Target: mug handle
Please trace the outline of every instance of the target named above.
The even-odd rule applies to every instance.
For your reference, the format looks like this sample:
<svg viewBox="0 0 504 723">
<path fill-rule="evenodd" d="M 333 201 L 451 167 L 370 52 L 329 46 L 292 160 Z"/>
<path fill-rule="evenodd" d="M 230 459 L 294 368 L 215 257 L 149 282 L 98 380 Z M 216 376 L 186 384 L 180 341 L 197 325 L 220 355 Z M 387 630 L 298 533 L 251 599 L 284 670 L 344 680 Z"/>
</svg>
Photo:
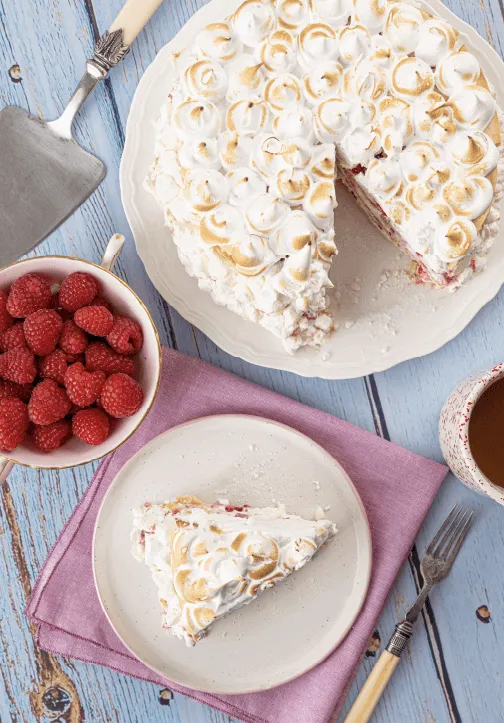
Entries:
<svg viewBox="0 0 504 723">
<path fill-rule="evenodd" d="M 109 241 L 106 248 L 101 261 L 100 266 L 106 270 L 111 271 L 117 260 L 123 248 L 125 241 L 125 237 L 122 235 L 117 233 L 112 236 Z M 15 463 L 8 459 L 0 456 L 0 485 L 4 483 L 13 468 Z"/>
</svg>

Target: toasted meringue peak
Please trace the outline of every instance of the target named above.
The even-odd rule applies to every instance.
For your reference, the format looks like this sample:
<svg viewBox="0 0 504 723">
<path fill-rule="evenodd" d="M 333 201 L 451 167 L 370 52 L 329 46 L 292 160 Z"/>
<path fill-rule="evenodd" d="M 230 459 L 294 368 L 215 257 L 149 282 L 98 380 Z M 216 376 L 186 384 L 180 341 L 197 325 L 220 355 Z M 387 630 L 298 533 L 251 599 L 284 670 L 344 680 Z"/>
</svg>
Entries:
<svg viewBox="0 0 504 723">
<path fill-rule="evenodd" d="M 292 74 L 285 73 L 274 77 L 267 81 L 264 90 L 264 98 L 274 112 L 279 113 L 288 108 L 294 107 L 302 104 L 302 91 L 300 83 L 297 77 Z"/>
<path fill-rule="evenodd" d="M 399 163 L 403 174 L 406 180 L 411 184 L 423 181 L 429 176 L 432 165 L 440 159 L 440 151 L 435 144 L 425 141 L 416 140 L 411 142 L 399 156 Z"/>
<path fill-rule="evenodd" d="M 495 144 L 490 137 L 481 131 L 462 131 L 454 138 L 449 147 L 452 156 L 456 163 L 460 164 L 466 173 L 485 176 L 493 170 L 497 165 L 499 161 L 499 152 Z"/>
<path fill-rule="evenodd" d="M 312 71 L 303 77 L 303 82 L 304 92 L 307 102 L 311 105 L 315 105 L 324 98 L 338 94 L 340 89 L 343 72 L 342 66 L 337 61 L 322 61 L 315 66 Z"/>
<path fill-rule="evenodd" d="M 413 109 L 415 132 L 418 137 L 428 139 L 431 141 L 443 144 L 449 141 L 457 133 L 457 126 L 455 122 L 452 108 L 447 105 L 442 95 L 433 90 L 414 101 Z"/>
<path fill-rule="evenodd" d="M 468 85 L 451 96 L 446 104 L 446 108 L 451 108 L 455 122 L 463 128 L 477 130 L 485 130 L 495 114 L 496 108 L 496 102 L 488 90 L 478 84 Z"/>
<path fill-rule="evenodd" d="M 420 36 L 420 32 L 423 25 L 424 19 L 421 11 L 412 5 L 403 2 L 399 2 L 391 5 L 386 18 L 384 33 L 396 51 L 403 52 L 407 54 L 414 52 L 418 44 Z"/>
<path fill-rule="evenodd" d="M 269 119 L 269 113 L 267 105 L 265 101 L 245 100 L 234 102 L 227 110 L 226 117 L 226 125 L 229 131 L 235 132 L 239 131 L 243 135 L 254 135 L 266 127 Z"/>
<path fill-rule="evenodd" d="M 437 234 L 435 249 L 439 256 L 449 262 L 460 259 L 468 253 L 472 248 L 477 235 L 477 229 L 472 221 L 463 219 L 459 219 L 450 224 L 444 233 Z"/>
<path fill-rule="evenodd" d="M 393 198 L 392 201 L 384 202 L 384 208 L 386 209 L 388 216 L 396 226 L 402 226 L 408 223 L 412 215 L 410 207 L 402 200 Z"/>
<path fill-rule="evenodd" d="M 172 118 L 172 124 L 182 137 L 187 136 L 198 138 L 205 137 L 213 137 L 217 136 L 221 128 L 221 117 L 219 111 L 213 103 L 205 101 L 198 101 L 190 100 L 182 103 L 174 110 Z"/>
<path fill-rule="evenodd" d="M 189 183 L 189 197 L 192 210 L 196 213 L 201 214 L 215 210 L 220 204 L 225 202 L 229 195 L 229 190 L 226 178 L 219 172 L 215 170 L 198 170 L 191 172 Z"/>
<path fill-rule="evenodd" d="M 233 32 L 227 22 L 218 22 L 207 26 L 197 34 L 195 42 L 196 46 L 203 55 L 222 64 L 231 60 L 242 51 L 242 43 Z"/>
<path fill-rule="evenodd" d="M 367 166 L 371 160 L 380 151 L 380 139 L 377 127 L 371 124 L 363 127 L 358 127 L 353 130 L 343 139 L 342 148 L 350 160 L 352 165 L 359 164 Z"/>
<path fill-rule="evenodd" d="M 220 163 L 227 171 L 246 165 L 249 160 L 251 150 L 252 140 L 249 136 L 230 131 L 220 134 L 218 141 Z"/>
<path fill-rule="evenodd" d="M 200 222 L 200 236 L 203 242 L 211 246 L 221 246 L 229 244 L 242 236 L 244 232 L 243 216 L 238 209 L 228 204 L 221 204 L 217 209 L 203 216 Z"/>
<path fill-rule="evenodd" d="M 343 88 L 346 96 L 351 97 L 355 96 L 370 101 L 376 102 L 385 95 L 388 89 L 388 81 L 386 71 L 378 65 L 376 65 L 366 59 L 360 59 L 354 67 L 348 68 L 345 72 L 343 83 Z"/>
<path fill-rule="evenodd" d="M 493 187 L 490 181 L 484 176 L 472 176 L 463 180 L 450 182 L 443 188 L 443 199 L 453 210 L 456 215 L 465 217 L 472 220 L 478 217 L 490 206 L 493 196 Z"/>
<path fill-rule="evenodd" d="M 287 168 L 280 171 L 274 180 L 271 190 L 283 201 L 293 206 L 300 205 L 311 187 L 311 181 L 309 176 L 303 168 Z"/>
<path fill-rule="evenodd" d="M 475 56 L 464 50 L 458 50 L 444 57 L 439 63 L 436 68 L 436 85 L 439 91 L 447 96 L 461 90 L 468 85 L 477 83 L 481 72 L 479 63 Z"/>
<path fill-rule="evenodd" d="M 320 231 L 316 228 L 303 211 L 295 210 L 290 213 L 280 227 L 275 233 L 271 241 L 271 248 L 278 257 L 284 257 L 299 251 L 306 245 L 315 245 L 319 239 Z"/>
<path fill-rule="evenodd" d="M 229 186 L 229 203 L 234 206 L 241 208 L 245 207 L 253 198 L 259 195 L 265 194 L 267 189 L 266 184 L 262 178 L 253 170 L 247 167 L 243 167 L 229 171 L 227 175 Z"/>
<path fill-rule="evenodd" d="M 340 60 L 346 66 L 350 65 L 366 55 L 371 43 L 371 37 L 368 29 L 363 25 L 356 24 L 344 27 L 340 31 L 338 41 Z"/>
<path fill-rule="evenodd" d="M 308 215 L 316 226 L 320 228 L 327 228 L 332 221 L 334 209 L 336 206 L 336 202 L 334 184 L 328 181 L 320 181 L 313 184 L 303 200 L 303 209 Z"/>
<path fill-rule="evenodd" d="M 258 48 L 258 59 L 266 70 L 271 72 L 282 73 L 290 71 L 296 64 L 297 60 L 296 56 L 295 41 L 290 32 L 284 29 L 278 29 L 273 32 L 262 42 Z"/>
<path fill-rule="evenodd" d="M 274 176 L 285 167 L 285 162 L 283 156 L 284 148 L 284 144 L 278 137 L 273 134 L 264 132 L 256 135 L 252 141 L 251 158 L 251 166 L 265 178 L 270 178 Z"/>
<path fill-rule="evenodd" d="M 374 158 L 369 164 L 365 176 L 365 185 L 369 190 L 380 198 L 387 199 L 395 196 L 402 187 L 403 179 L 400 166 L 397 160 L 392 158 L 380 159 Z"/>
<path fill-rule="evenodd" d="M 272 8 L 266 3 L 261 2 L 257 0 L 246 0 L 235 12 L 231 17 L 231 25 L 244 45 L 251 47 L 255 47 L 266 38 L 268 34 L 274 30 L 276 24 L 275 15 Z"/>
<path fill-rule="evenodd" d="M 300 31 L 297 40 L 299 52 L 299 58 L 302 65 L 309 69 L 321 61 L 336 60 L 338 55 L 338 45 L 335 30 L 328 24 L 321 22 L 311 22 L 303 27 Z"/>
<path fill-rule="evenodd" d="M 267 193 L 262 195 L 258 196 L 249 203 L 246 210 L 246 219 L 250 227 L 252 233 L 271 235 L 280 225 L 289 211 L 289 206 L 272 193 Z"/>
<path fill-rule="evenodd" d="M 276 0 L 275 4 L 277 15 L 277 19 L 279 26 L 290 31 L 296 32 L 309 20 L 309 9 L 308 0 Z"/>
<path fill-rule="evenodd" d="M 315 131 L 318 139 L 322 142 L 328 142 L 342 139 L 349 129 L 349 123 L 348 116 L 350 108 L 350 104 L 340 98 L 330 98 L 321 102 L 314 110 Z"/>
<path fill-rule="evenodd" d="M 435 81 L 434 75 L 429 65 L 424 61 L 416 57 L 407 57 L 398 61 L 392 70 L 391 74 L 390 87 L 393 94 L 404 99 L 411 101 L 434 89 Z"/>
<path fill-rule="evenodd" d="M 423 60 L 433 68 L 447 55 L 452 51 L 456 49 L 458 37 L 458 33 L 454 28 L 444 21 L 438 18 L 430 18 L 421 25 L 418 43 L 415 50 L 416 56 Z"/>
<path fill-rule="evenodd" d="M 232 103 L 241 99 L 261 100 L 265 81 L 265 71 L 262 63 L 257 61 L 252 54 L 243 53 L 228 64 L 228 81 L 227 100 Z"/>
<path fill-rule="evenodd" d="M 183 77 L 183 82 L 187 95 L 192 99 L 216 102 L 220 101 L 225 95 L 227 86 L 227 76 L 223 67 L 215 61 L 203 59 L 195 62 L 186 68 Z"/>
<path fill-rule="evenodd" d="M 335 150 L 333 144 L 324 143 L 319 145 L 315 146 L 312 157 L 310 167 L 310 171 L 312 176 L 316 181 L 321 180 L 332 180 L 335 178 L 336 168 Z"/>
<path fill-rule="evenodd" d="M 179 158 L 180 164 L 184 169 L 192 170 L 197 168 L 210 169 L 219 169 L 221 164 L 219 156 L 217 139 L 213 138 L 203 139 L 198 139 L 192 138 L 184 142 L 179 152 Z"/>
<path fill-rule="evenodd" d="M 333 27 L 339 27 L 342 25 L 346 25 L 352 13 L 353 7 L 352 0 L 311 0 L 311 7 L 314 13 L 328 23 Z"/>
<path fill-rule="evenodd" d="M 296 138 L 304 138 L 310 141 L 313 135 L 313 115 L 311 110 L 305 106 L 296 106 L 282 111 L 273 119 L 273 129 L 276 134 L 283 139 Z"/>
<path fill-rule="evenodd" d="M 387 0 L 353 0 L 354 7 L 353 18 L 354 21 L 363 25 L 368 28 L 371 33 L 377 33 L 383 30 L 385 23 L 387 11 Z"/>
<path fill-rule="evenodd" d="M 252 277 L 259 275 L 272 263 L 276 260 L 270 251 L 264 238 L 257 234 L 250 234 L 238 244 L 234 246 L 231 253 L 231 257 L 235 265 L 236 271 L 243 276 Z"/>
<path fill-rule="evenodd" d="M 414 133 L 414 130 L 411 105 L 405 100 L 395 97 L 387 96 L 380 101 L 379 106 L 381 121 L 381 139 L 383 149 L 388 156 L 392 156 L 400 153 Z"/>
<path fill-rule="evenodd" d="M 312 159 L 313 151 L 313 147 L 303 137 L 299 137 L 282 142 L 282 147 L 281 154 L 287 166 L 291 166 L 294 168 L 304 168 L 309 164 Z"/>
</svg>

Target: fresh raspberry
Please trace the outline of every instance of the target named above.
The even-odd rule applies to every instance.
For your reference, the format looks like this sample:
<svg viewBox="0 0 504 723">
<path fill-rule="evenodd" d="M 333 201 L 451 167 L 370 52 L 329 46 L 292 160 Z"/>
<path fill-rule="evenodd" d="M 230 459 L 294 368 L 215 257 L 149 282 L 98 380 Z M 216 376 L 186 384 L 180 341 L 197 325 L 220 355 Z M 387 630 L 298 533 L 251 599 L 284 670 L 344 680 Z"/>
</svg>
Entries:
<svg viewBox="0 0 504 723">
<path fill-rule="evenodd" d="M 76 437 L 90 445 L 98 445 L 105 441 L 109 435 L 110 429 L 110 420 L 106 413 L 100 409 L 94 408 L 79 410 L 72 418 L 72 432 Z"/>
<path fill-rule="evenodd" d="M 56 311 L 52 309 L 41 309 L 27 316 L 23 324 L 23 330 L 28 345 L 35 354 L 39 356 L 45 356 L 53 352 L 56 347 L 62 329 L 63 323 L 62 319 Z"/>
<path fill-rule="evenodd" d="M 78 362 L 84 363 L 85 358 L 84 353 L 75 354 L 65 353 L 67 362 L 71 364 Z"/>
<path fill-rule="evenodd" d="M 90 306 L 101 306 L 105 307 L 108 311 L 112 312 L 112 306 L 110 302 L 102 296 L 96 296 L 93 300 L 89 305 Z"/>
<path fill-rule="evenodd" d="M 64 385 L 64 378 L 68 367 L 67 356 L 61 349 L 55 349 L 52 353 L 41 359 L 39 363 L 39 372 L 41 377 L 52 379 L 61 385 Z"/>
<path fill-rule="evenodd" d="M 118 372 L 124 373 L 132 377 L 136 377 L 136 366 L 133 359 L 118 354 L 104 343 L 99 341 L 90 343 L 85 351 L 86 369 L 90 371 L 100 370 L 104 372 L 108 375 Z"/>
<path fill-rule="evenodd" d="M 99 396 L 106 378 L 105 373 L 101 371 L 91 372 L 86 371 L 82 363 L 78 362 L 68 367 L 65 377 L 65 385 L 68 396 L 72 402 L 80 407 L 87 407 L 94 403 Z"/>
<path fill-rule="evenodd" d="M 47 281 L 37 274 L 29 273 L 17 279 L 12 285 L 9 292 L 7 303 L 7 309 L 11 316 L 18 318 L 22 318 L 40 309 L 48 308 L 51 302 L 51 289 Z"/>
<path fill-rule="evenodd" d="M 108 377 L 103 386 L 100 397 L 100 403 L 104 410 L 113 417 L 120 418 L 133 415 L 140 407 L 143 401 L 143 392 L 139 384 L 129 376 L 123 373 L 114 373 Z"/>
<path fill-rule="evenodd" d="M 40 450 L 44 452 L 49 452 L 59 447 L 67 441 L 71 436 L 71 424 L 67 419 L 62 419 L 58 421 L 47 425 L 34 425 L 33 430 L 33 437 L 35 446 Z"/>
<path fill-rule="evenodd" d="M 27 345 L 23 329 L 23 322 L 18 322 L 0 334 L 0 351 L 4 352 L 11 349 L 28 347 Z"/>
<path fill-rule="evenodd" d="M 14 320 L 7 310 L 6 305 L 7 307 L 8 294 L 5 292 L 0 292 L 0 332 L 5 332 L 8 328 L 12 326 Z"/>
<path fill-rule="evenodd" d="M 74 315 L 74 320 L 76 324 L 90 334 L 96 336 L 105 337 L 111 331 L 114 324 L 114 316 L 109 310 L 102 306 L 87 306 L 76 311 Z"/>
<path fill-rule="evenodd" d="M 62 282 L 59 293 L 59 302 L 63 309 L 73 312 L 91 303 L 98 293 L 99 289 L 96 281 L 90 274 L 83 272 L 75 272 L 71 274 Z"/>
<path fill-rule="evenodd" d="M 8 398 L 0 400 L 0 449 L 10 452 L 16 448 L 23 440 L 29 425 L 28 413 L 26 405 L 20 400 L 16 398 Z"/>
<path fill-rule="evenodd" d="M 0 398 L 17 398 L 24 402 L 28 402 L 33 389 L 33 384 L 18 384 L 14 382 L 5 380 L 0 380 Z"/>
<path fill-rule="evenodd" d="M 47 425 L 60 420 L 68 414 L 72 406 L 65 390 L 58 386 L 54 380 L 50 379 L 45 379 L 37 384 L 34 389 L 28 405 L 28 412 L 30 420 L 34 423 L 40 425 Z"/>
<path fill-rule="evenodd" d="M 114 318 L 114 324 L 112 329 L 106 338 L 111 347 L 118 353 L 129 356 L 133 355 L 139 351 L 142 347 L 143 341 L 143 334 L 140 325 L 134 320 L 126 316 L 116 315 Z"/>
<path fill-rule="evenodd" d="M 12 349 L 0 355 L 0 377 L 7 380 L 21 384 L 33 382 L 37 373 L 34 354 L 28 348 L 20 348 L 16 349 Z"/>
<path fill-rule="evenodd" d="M 85 332 L 76 325 L 74 321 L 70 320 L 63 321 L 63 324 L 59 341 L 59 346 L 65 353 L 74 355 L 83 352 L 88 343 L 88 338 Z"/>
</svg>

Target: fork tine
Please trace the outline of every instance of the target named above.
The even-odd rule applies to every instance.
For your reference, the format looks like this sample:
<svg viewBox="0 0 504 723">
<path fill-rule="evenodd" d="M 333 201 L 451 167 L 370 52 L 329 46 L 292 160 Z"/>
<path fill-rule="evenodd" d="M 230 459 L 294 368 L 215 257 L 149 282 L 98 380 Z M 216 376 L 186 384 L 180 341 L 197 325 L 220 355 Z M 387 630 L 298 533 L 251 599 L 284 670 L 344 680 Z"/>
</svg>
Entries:
<svg viewBox="0 0 504 723">
<path fill-rule="evenodd" d="M 457 505 L 457 511 L 451 522 L 434 551 L 433 554 L 436 557 L 441 558 L 444 549 L 449 540 L 451 539 L 457 528 L 463 516 L 465 511 L 463 507 Z"/>
<path fill-rule="evenodd" d="M 442 548 L 440 547 L 439 557 L 444 560 L 447 559 L 453 546 L 454 546 L 458 539 L 458 537 L 462 530 L 467 520 L 468 516 L 470 516 L 471 512 L 468 508 L 462 510 L 462 514 L 459 516 L 456 524 L 452 530 L 449 539 L 446 540 L 446 545 Z"/>
<path fill-rule="evenodd" d="M 451 567 L 458 552 L 464 540 L 468 533 L 471 526 L 474 515 L 474 511 L 470 511 L 470 513 L 462 529 L 459 534 L 456 542 L 447 559 L 447 564 Z"/>
<path fill-rule="evenodd" d="M 450 512 L 439 528 L 430 542 L 425 553 L 432 554 L 435 547 L 438 541 L 447 528 L 451 523 L 456 512 L 458 505 L 455 505 Z"/>
</svg>

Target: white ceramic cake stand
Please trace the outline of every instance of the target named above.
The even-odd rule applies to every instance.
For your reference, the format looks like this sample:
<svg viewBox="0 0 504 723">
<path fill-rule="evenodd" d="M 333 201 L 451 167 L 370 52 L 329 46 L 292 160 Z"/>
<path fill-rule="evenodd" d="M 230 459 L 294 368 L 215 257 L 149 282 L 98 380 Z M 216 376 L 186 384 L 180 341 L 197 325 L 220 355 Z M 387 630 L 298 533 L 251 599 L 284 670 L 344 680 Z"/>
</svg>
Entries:
<svg viewBox="0 0 504 723">
<path fill-rule="evenodd" d="M 332 267 L 331 278 L 342 295 L 331 302 L 341 327 L 320 350 L 304 349 L 291 356 L 270 332 L 209 301 L 209 295 L 199 289 L 196 281 L 185 273 L 157 203 L 143 188 L 143 179 L 153 158 L 154 126 L 172 83 L 170 55 L 190 44 L 198 31 L 217 18 L 229 15 L 242 0 L 212 0 L 192 17 L 172 41 L 162 49 L 141 80 L 133 100 L 127 126 L 126 141 L 120 172 L 122 199 L 139 254 L 151 279 L 160 293 L 185 319 L 199 328 L 226 352 L 258 365 L 290 371 L 305 376 L 332 379 L 352 378 L 384 370 L 398 363 L 435 351 L 461 332 L 480 309 L 496 295 L 504 279 L 504 222 L 489 255 L 487 268 L 455 293 L 412 285 L 402 273 L 409 261 L 372 226 L 348 194 L 339 185 L 337 189 L 338 204 L 336 241 L 340 252 Z M 497 54 L 474 29 L 459 19 L 438 0 L 432 0 L 425 8 L 444 18 L 467 36 L 471 49 L 479 56 L 486 75 L 495 88 L 499 105 L 504 108 L 504 64 Z"/>
</svg>

